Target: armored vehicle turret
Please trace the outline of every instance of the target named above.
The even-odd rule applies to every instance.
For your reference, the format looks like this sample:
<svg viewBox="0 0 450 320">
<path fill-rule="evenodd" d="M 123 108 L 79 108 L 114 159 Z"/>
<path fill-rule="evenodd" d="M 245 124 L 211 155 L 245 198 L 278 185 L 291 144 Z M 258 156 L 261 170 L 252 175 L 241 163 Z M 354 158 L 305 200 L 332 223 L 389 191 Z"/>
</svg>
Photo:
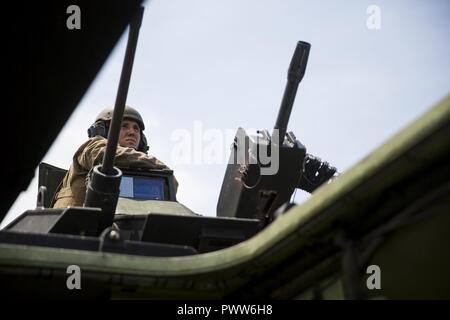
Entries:
<svg viewBox="0 0 450 320">
<path fill-rule="evenodd" d="M 75 39 L 83 44 L 99 41 L 99 60 L 61 49 L 58 54 L 92 66 L 88 71 L 81 68 L 80 73 L 91 81 L 127 24 L 131 23 L 129 41 L 108 137 L 108 145 L 101 165 L 94 167 L 91 173 L 84 207 L 51 208 L 51 199 L 65 173 L 63 169 L 44 163 L 39 166 L 39 188 L 36 208 L 26 211 L 0 231 L 0 280 L 3 298 L 41 297 L 55 298 L 240 299 L 342 299 L 450 298 L 450 250 L 448 250 L 450 153 L 450 100 L 448 96 L 349 170 L 336 177 L 336 169 L 308 153 L 305 147 L 287 127 L 298 86 L 305 73 L 310 47 L 305 41 L 298 42 L 288 72 L 288 81 L 273 132 L 261 129 L 255 137 L 238 128 L 218 200 L 216 217 L 197 214 L 176 200 L 172 171 L 125 169 L 113 165 L 118 131 L 123 116 L 142 11 L 139 1 L 128 1 L 117 6 L 122 10 L 98 8 L 102 13 L 99 24 L 92 20 L 88 31 Z M 64 92 L 69 106 L 63 118 L 67 119 L 88 86 L 85 82 L 67 85 L 63 60 L 55 58 L 55 65 L 62 67 L 60 85 L 68 90 L 52 90 L 45 102 L 36 98 L 37 107 L 49 117 L 66 105 L 57 103 Z M 300 205 L 289 202 L 296 187 L 312 193 L 312 197 Z M 56 78 L 50 71 L 42 74 L 42 82 L 36 83 L 38 89 L 53 87 Z M 71 284 L 68 278 L 75 269 L 81 274 L 81 290 L 74 290 L 78 284 Z M 41 154 L 41 150 L 30 154 L 30 167 Z M 110 33 L 104 31 L 108 21 L 112 23 Z M 18 164 L 15 173 L 24 167 L 24 160 Z M 57 33 L 58 28 L 42 28 Z"/>
</svg>

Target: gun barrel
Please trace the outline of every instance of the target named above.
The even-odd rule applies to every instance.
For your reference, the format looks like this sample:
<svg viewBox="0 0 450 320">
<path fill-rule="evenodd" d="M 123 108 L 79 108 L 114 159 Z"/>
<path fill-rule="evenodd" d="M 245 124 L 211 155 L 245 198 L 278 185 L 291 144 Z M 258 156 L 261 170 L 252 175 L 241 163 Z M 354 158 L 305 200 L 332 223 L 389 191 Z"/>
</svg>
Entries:
<svg viewBox="0 0 450 320">
<path fill-rule="evenodd" d="M 131 75 L 140 27 L 143 15 L 144 8 L 140 7 L 130 23 L 129 36 L 117 94 L 109 131 L 106 148 L 102 164 L 94 167 L 89 178 L 84 206 L 89 207 L 97 207 L 102 209 L 102 216 L 99 222 L 97 233 L 98 235 L 106 228 L 112 225 L 117 204 L 122 174 L 120 170 L 114 167 L 114 163 L 121 126 Z"/>
<path fill-rule="evenodd" d="M 106 150 L 103 158 L 102 167 L 100 171 L 106 174 L 113 174 L 114 170 L 113 169 L 115 155 L 124 111 L 126 102 L 127 96 L 132 70 L 139 32 L 144 12 L 144 8 L 140 7 L 134 17 L 130 24 L 129 34 L 127 44 L 120 80 L 110 127 L 109 129 Z"/>
<path fill-rule="evenodd" d="M 310 49 L 311 45 L 307 42 L 299 41 L 297 45 L 288 70 L 287 81 L 282 101 L 274 128 L 274 131 L 272 135 L 272 141 L 282 146 L 287 129 L 287 127 L 299 84 L 304 76 L 308 59 Z M 278 139 L 276 139 L 275 131 L 278 130 Z"/>
</svg>

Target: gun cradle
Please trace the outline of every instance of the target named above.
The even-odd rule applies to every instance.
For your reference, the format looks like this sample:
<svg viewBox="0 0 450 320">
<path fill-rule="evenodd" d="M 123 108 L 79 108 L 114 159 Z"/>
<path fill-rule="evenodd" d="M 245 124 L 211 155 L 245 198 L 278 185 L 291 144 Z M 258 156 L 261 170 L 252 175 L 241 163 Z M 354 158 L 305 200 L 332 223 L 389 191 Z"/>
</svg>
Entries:
<svg viewBox="0 0 450 320">
<path fill-rule="evenodd" d="M 225 174 L 217 206 L 217 216 L 226 217 L 249 218 L 256 218 L 263 222 L 270 218 L 274 211 L 289 200 L 293 192 L 298 185 L 302 170 L 302 164 L 306 154 L 306 148 L 298 141 L 287 141 L 281 146 L 272 143 L 269 134 L 250 136 L 240 127 L 237 132 Z"/>
</svg>

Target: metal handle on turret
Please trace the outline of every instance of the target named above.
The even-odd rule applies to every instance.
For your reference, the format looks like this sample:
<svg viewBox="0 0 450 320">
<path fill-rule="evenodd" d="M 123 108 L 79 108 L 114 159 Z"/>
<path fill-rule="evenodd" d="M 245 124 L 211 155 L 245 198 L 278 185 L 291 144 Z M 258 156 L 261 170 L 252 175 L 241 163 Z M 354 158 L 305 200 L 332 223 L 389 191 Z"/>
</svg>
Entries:
<svg viewBox="0 0 450 320">
<path fill-rule="evenodd" d="M 282 101 L 272 136 L 272 142 L 277 144 L 282 145 L 287 129 L 287 127 L 299 84 L 305 73 L 310 49 L 311 45 L 308 42 L 298 41 L 296 48 L 289 67 L 287 78 L 287 82 Z M 278 135 L 275 134 L 278 130 Z"/>
</svg>

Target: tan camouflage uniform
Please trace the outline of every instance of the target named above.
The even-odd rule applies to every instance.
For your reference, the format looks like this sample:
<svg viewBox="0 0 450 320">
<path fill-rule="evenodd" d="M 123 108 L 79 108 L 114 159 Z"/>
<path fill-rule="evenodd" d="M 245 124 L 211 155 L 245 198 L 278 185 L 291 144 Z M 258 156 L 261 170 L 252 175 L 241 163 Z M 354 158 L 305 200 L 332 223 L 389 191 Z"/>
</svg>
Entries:
<svg viewBox="0 0 450 320">
<path fill-rule="evenodd" d="M 56 192 L 53 201 L 53 208 L 61 208 L 71 206 L 83 206 L 86 192 L 87 176 L 88 172 L 96 165 L 101 163 L 106 148 L 107 140 L 100 136 L 92 137 L 80 147 L 75 154 L 71 165 L 63 180 L 58 192 Z M 165 164 L 154 157 L 135 150 L 135 149 L 118 145 L 115 160 L 115 166 L 124 169 L 134 168 L 163 169 L 170 170 Z M 174 177 L 175 190 L 177 189 L 178 183 Z"/>
</svg>

